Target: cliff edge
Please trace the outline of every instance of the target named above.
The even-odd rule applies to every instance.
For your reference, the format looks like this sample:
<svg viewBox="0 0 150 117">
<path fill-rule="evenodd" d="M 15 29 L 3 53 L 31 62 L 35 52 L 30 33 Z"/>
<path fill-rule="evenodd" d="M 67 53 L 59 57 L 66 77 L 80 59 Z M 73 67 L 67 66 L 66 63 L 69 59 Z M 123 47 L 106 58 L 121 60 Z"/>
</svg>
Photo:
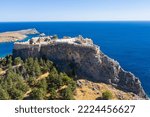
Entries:
<svg viewBox="0 0 150 117">
<path fill-rule="evenodd" d="M 69 74 L 70 73 L 74 74 L 77 78 L 85 79 L 90 80 L 94 82 L 100 82 L 113 85 L 114 86 L 126 92 L 131 92 L 137 95 L 142 98 L 147 98 L 146 94 L 144 91 L 138 78 L 134 76 L 135 75 L 130 72 L 124 71 L 121 67 L 118 62 L 110 58 L 101 51 L 99 46 L 93 44 L 92 40 L 87 38 L 85 39 L 81 36 L 73 38 L 57 39 L 53 39 L 49 36 L 50 37 L 40 37 L 34 38 L 27 42 L 18 43 L 18 42 L 14 44 L 13 55 L 13 57 L 20 57 L 23 59 L 25 59 L 29 57 L 45 58 L 50 60 L 53 61 L 60 70 Z"/>
</svg>

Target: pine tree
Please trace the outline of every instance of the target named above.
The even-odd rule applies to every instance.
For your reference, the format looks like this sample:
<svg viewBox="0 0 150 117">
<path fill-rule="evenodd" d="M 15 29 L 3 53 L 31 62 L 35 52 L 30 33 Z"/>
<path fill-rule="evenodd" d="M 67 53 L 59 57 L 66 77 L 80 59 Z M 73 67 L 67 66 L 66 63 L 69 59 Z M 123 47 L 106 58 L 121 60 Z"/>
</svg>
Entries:
<svg viewBox="0 0 150 117">
<path fill-rule="evenodd" d="M 32 98 L 30 99 L 39 100 L 43 100 L 44 99 L 46 94 L 45 95 L 45 91 L 44 93 L 42 89 L 34 88 L 31 93 L 30 97 Z"/>
<path fill-rule="evenodd" d="M 5 90 L 0 86 L 0 100 L 9 100 L 10 98 L 8 92 Z"/>
<path fill-rule="evenodd" d="M 35 75 L 37 76 L 41 75 L 41 70 L 40 66 L 38 62 L 38 59 L 35 59 L 34 62 L 33 66 L 34 68 Z"/>
<path fill-rule="evenodd" d="M 53 88 L 51 88 L 50 91 L 50 95 L 49 100 L 56 100 L 57 98 L 57 93 L 55 89 Z"/>
<path fill-rule="evenodd" d="M 18 65 L 22 63 L 23 62 L 20 57 L 18 57 L 14 59 L 14 65 Z"/>
<path fill-rule="evenodd" d="M 61 92 L 62 99 L 67 100 L 73 100 L 74 99 L 73 94 L 73 93 L 70 87 L 66 87 L 68 88 L 63 89 Z"/>
</svg>

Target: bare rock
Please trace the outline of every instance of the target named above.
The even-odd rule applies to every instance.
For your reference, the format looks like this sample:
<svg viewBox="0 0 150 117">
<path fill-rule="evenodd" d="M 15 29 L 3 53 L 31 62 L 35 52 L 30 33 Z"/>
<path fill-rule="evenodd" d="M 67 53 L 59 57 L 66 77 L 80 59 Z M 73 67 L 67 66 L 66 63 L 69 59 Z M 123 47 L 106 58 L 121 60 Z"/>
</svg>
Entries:
<svg viewBox="0 0 150 117">
<path fill-rule="evenodd" d="M 117 61 L 114 60 L 110 58 L 102 52 L 98 46 L 93 44 L 92 41 L 86 40 L 88 41 L 84 41 L 84 39 L 80 37 L 76 40 L 80 40 L 80 43 L 71 42 L 71 39 L 68 39 L 68 42 L 63 41 L 55 42 L 51 43 L 53 44 L 42 44 L 38 45 L 22 44 L 18 44 L 18 43 L 14 45 L 13 55 L 14 57 L 18 57 L 18 56 L 24 59 L 31 57 L 46 58 L 55 62 L 58 68 L 62 71 L 67 73 L 73 72 L 79 77 L 77 78 L 82 78 L 90 80 L 94 82 L 102 82 L 108 84 L 110 84 L 124 91 L 130 92 L 134 93 L 142 98 L 147 98 L 147 97 L 141 85 L 141 83 L 138 78 L 131 73 L 123 70 Z M 80 86 L 82 85 L 79 81 L 78 84 Z"/>
</svg>

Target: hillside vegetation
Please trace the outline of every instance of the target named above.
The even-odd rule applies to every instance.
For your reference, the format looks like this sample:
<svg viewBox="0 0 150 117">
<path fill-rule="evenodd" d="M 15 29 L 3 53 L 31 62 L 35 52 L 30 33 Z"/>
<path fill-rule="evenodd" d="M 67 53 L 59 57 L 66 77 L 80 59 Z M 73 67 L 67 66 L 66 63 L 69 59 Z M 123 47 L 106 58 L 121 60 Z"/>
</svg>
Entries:
<svg viewBox="0 0 150 117">
<path fill-rule="evenodd" d="M 64 100 L 74 99 L 73 94 L 73 93 L 76 88 L 76 84 L 74 80 L 70 77 L 64 73 L 59 72 L 56 68 L 51 61 L 47 60 L 39 59 L 28 58 L 28 59 L 24 61 L 19 58 L 12 59 L 11 55 L 6 57 L 0 63 L 0 69 L 1 67 L 0 74 L 0 99 L 12 99 L 16 100 L 29 99 L 35 99 L 39 100 L 48 99 L 66 99 Z"/>
<path fill-rule="evenodd" d="M 18 57 L 12 60 L 12 56 L 8 56 L 1 60 L 0 61 L 0 99 L 3 100 L 56 100 L 71 100 L 75 99 L 80 100 L 84 100 L 89 99 L 87 100 L 103 99 L 107 100 L 118 99 L 138 99 L 138 98 L 135 94 L 131 93 L 126 93 L 113 87 L 113 86 L 102 83 L 94 83 L 90 81 L 81 79 L 74 80 L 74 75 L 69 76 L 65 73 L 60 72 L 55 66 L 54 63 L 48 60 L 33 58 L 29 58 L 23 61 Z"/>
</svg>

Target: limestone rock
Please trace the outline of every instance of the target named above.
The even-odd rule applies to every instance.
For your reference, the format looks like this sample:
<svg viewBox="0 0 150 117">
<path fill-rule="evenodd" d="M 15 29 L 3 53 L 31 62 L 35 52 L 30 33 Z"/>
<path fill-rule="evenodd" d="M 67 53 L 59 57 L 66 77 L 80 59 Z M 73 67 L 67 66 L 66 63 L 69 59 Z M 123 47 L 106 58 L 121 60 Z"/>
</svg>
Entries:
<svg viewBox="0 0 150 117">
<path fill-rule="evenodd" d="M 98 46 L 93 44 L 92 40 L 88 40 L 81 38 L 76 38 L 78 39 L 74 39 L 63 40 L 54 41 L 50 43 L 43 43 L 39 44 L 31 45 L 28 43 L 17 43 L 14 45 L 13 54 L 14 57 L 18 57 L 18 56 L 24 59 L 31 57 L 46 58 L 53 61 L 61 71 L 68 73 L 72 73 L 77 74 L 78 78 L 82 78 L 90 80 L 94 82 L 102 82 L 108 84 L 110 84 L 124 91 L 130 92 L 134 93 L 142 98 L 146 98 L 147 97 L 144 91 L 138 78 L 133 75 L 132 73 L 125 71 L 121 67 L 118 62 L 110 58 L 102 52 Z M 76 41 L 79 41 L 80 39 L 80 43 L 76 43 Z M 80 83 L 77 84 L 81 85 Z"/>
</svg>

